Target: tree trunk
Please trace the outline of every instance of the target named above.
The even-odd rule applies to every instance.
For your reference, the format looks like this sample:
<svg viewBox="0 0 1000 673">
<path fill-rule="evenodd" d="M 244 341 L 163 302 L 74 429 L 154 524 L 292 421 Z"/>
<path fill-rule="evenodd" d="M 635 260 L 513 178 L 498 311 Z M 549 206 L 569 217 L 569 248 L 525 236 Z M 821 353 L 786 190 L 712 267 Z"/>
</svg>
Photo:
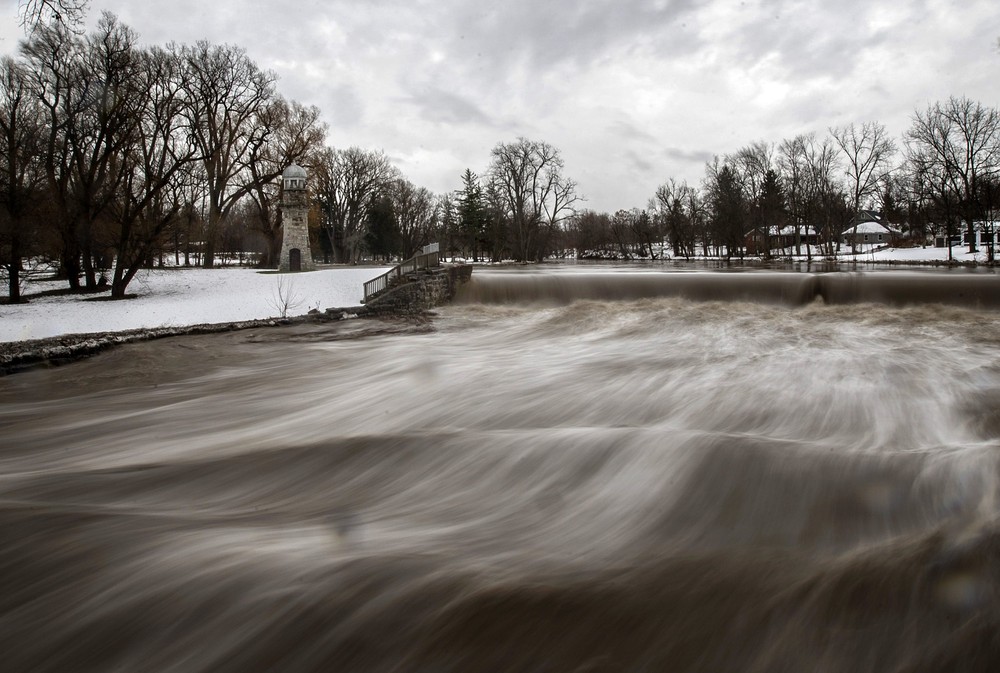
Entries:
<svg viewBox="0 0 1000 673">
<path fill-rule="evenodd" d="M 209 209 L 207 225 L 204 230 L 202 264 L 203 268 L 213 268 L 215 265 L 216 249 L 216 239 L 222 216 L 219 206 L 212 204 Z"/>
<path fill-rule="evenodd" d="M 85 287 L 89 290 L 93 290 L 97 288 L 97 276 L 93 261 L 93 254 L 86 245 L 83 257 L 83 269 L 85 280 Z"/>
<path fill-rule="evenodd" d="M 128 283 L 124 281 L 121 265 L 116 265 L 112 282 L 111 291 L 111 297 L 114 299 L 121 299 L 125 297 L 125 291 Z"/>
<path fill-rule="evenodd" d="M 215 264 L 215 246 L 214 241 L 212 241 L 210 237 L 206 236 L 206 239 L 203 243 L 203 251 L 202 264 L 203 268 L 214 268 Z"/>
<path fill-rule="evenodd" d="M 61 259 L 62 271 L 66 274 L 66 279 L 71 290 L 76 291 L 80 290 L 80 279 L 81 271 L 79 247 L 74 237 L 70 236 L 68 237 L 64 236 L 64 244 Z"/>
<path fill-rule="evenodd" d="M 12 262 L 9 271 L 9 291 L 8 295 L 10 304 L 15 304 L 20 303 L 21 299 L 20 290 L 20 263 L 19 262 Z"/>
<path fill-rule="evenodd" d="M 90 222 L 78 222 L 76 228 L 77 234 L 77 238 L 80 242 L 82 265 L 82 270 L 84 275 L 85 287 L 89 290 L 95 290 L 97 287 L 97 277 L 94 262 L 95 255 L 92 244 L 90 226 Z"/>
<path fill-rule="evenodd" d="M 12 222 L 11 238 L 9 251 L 8 264 L 9 288 L 8 293 L 9 303 L 12 304 L 20 303 L 21 299 L 20 289 L 21 275 L 21 254 L 20 237 L 18 233 L 18 225 Z"/>
</svg>

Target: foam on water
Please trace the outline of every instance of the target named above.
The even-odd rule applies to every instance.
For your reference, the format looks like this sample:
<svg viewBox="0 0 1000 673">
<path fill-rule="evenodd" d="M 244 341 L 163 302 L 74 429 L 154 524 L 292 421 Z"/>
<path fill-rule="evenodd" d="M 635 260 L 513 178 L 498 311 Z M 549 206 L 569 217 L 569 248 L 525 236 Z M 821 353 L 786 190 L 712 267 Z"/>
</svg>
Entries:
<svg viewBox="0 0 1000 673">
<path fill-rule="evenodd" d="M 261 336 L 215 335 L 139 344 L 62 369 L 30 372 L 0 380 L 0 588 L 0 647 L 11 670 L 63 671 L 447 670 L 991 670 L 997 663 L 999 562 L 1000 314 L 962 306 L 705 301 L 653 296 L 464 304 L 441 310 L 432 333 L 383 335 L 347 341 L 300 340 L 296 328 Z M 780 279 L 781 289 L 817 282 Z M 138 376 L 126 363 L 144 362 Z"/>
</svg>

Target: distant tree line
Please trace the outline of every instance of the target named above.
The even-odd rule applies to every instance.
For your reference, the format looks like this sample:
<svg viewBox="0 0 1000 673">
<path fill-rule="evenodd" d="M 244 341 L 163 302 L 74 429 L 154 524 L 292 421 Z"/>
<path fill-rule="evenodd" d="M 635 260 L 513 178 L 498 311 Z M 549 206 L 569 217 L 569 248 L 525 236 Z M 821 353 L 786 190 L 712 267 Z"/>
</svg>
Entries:
<svg viewBox="0 0 1000 673">
<path fill-rule="evenodd" d="M 778 238 L 798 255 L 834 254 L 842 241 L 841 234 L 856 224 L 861 210 L 878 211 L 886 221 L 913 241 L 923 243 L 929 234 L 956 241 L 963 229 L 971 253 L 985 240 L 990 263 L 995 261 L 993 224 L 1000 216 L 1000 115 L 996 109 L 961 96 L 915 111 L 911 125 L 899 142 L 889 137 L 882 123 L 870 122 L 830 128 L 827 135 L 806 134 L 776 142 L 756 142 L 709 162 L 700 186 L 670 178 L 658 187 L 645 209 L 620 210 L 613 214 L 581 211 L 566 221 L 564 246 L 582 257 L 655 258 L 660 252 L 651 242 L 664 241 L 667 255 L 688 259 L 699 253 L 726 257 L 775 254 Z M 761 244 L 752 252 L 746 243 L 751 232 Z"/>
</svg>

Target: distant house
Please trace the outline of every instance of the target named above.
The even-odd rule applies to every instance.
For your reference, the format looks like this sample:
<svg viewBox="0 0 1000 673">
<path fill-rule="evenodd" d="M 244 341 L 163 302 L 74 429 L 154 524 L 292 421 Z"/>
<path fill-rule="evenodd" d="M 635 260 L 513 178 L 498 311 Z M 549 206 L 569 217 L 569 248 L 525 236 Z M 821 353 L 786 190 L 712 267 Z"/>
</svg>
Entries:
<svg viewBox="0 0 1000 673">
<path fill-rule="evenodd" d="M 876 222 L 865 222 L 860 223 L 849 229 L 842 232 L 842 239 L 844 244 L 848 245 L 852 244 L 857 245 L 867 244 L 888 245 L 892 243 L 895 239 L 896 234 L 882 223 Z"/>
<path fill-rule="evenodd" d="M 792 248 L 796 245 L 796 239 L 795 226 L 787 225 L 779 229 L 759 227 L 752 229 L 744 235 L 744 244 L 749 254 L 762 254 L 767 250 L 781 250 Z M 799 226 L 799 245 L 818 245 L 819 237 L 815 229 L 810 226 Z"/>
<path fill-rule="evenodd" d="M 901 232 L 894 230 L 882 219 L 880 214 L 874 211 L 861 210 L 855 219 L 855 224 L 841 233 L 842 241 L 845 245 L 896 245 L 902 237 Z"/>
<path fill-rule="evenodd" d="M 779 230 L 774 238 L 773 243 L 774 247 L 781 248 L 793 248 L 796 244 L 796 234 L 794 225 L 787 225 Z M 819 245 L 819 236 L 815 229 L 811 226 L 800 226 L 798 234 L 800 245 Z"/>
<path fill-rule="evenodd" d="M 978 245 L 1000 245 L 1000 221 L 976 221 L 973 226 L 975 240 Z M 949 238 L 951 246 L 960 245 L 965 246 L 969 244 L 968 229 L 965 222 L 961 222 Z M 934 246 L 939 248 L 948 247 L 948 238 L 941 227 L 934 236 Z"/>
<path fill-rule="evenodd" d="M 949 240 L 950 238 L 950 246 L 961 245 L 963 244 L 964 236 L 960 233 L 953 234 L 949 237 L 942 231 L 934 236 L 934 246 L 940 248 L 949 247 Z"/>
<path fill-rule="evenodd" d="M 747 254 L 754 255 L 763 254 L 769 250 L 769 247 L 773 247 L 773 242 L 769 243 L 770 235 L 765 227 L 755 227 L 744 234 L 744 244 Z"/>
<path fill-rule="evenodd" d="M 974 223 L 974 228 L 978 237 L 978 243 L 982 245 L 988 245 L 993 244 L 995 247 L 1000 241 L 1000 228 L 1000 222 L 994 221 L 979 221 Z"/>
</svg>

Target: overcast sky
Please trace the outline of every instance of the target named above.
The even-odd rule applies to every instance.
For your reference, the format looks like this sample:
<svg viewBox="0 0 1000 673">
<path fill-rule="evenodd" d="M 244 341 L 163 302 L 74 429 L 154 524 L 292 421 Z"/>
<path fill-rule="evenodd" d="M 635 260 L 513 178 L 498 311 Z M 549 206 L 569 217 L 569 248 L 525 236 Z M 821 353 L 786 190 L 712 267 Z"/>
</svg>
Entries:
<svg viewBox="0 0 1000 673">
<path fill-rule="evenodd" d="M 1000 10 L 996 0 L 840 0 L 786 1 L 676 0 L 297 0 L 285 2 L 249 0 L 91 0 L 91 25 L 102 9 L 115 13 L 148 43 L 209 41 L 241 45 L 258 64 L 277 73 L 280 93 L 323 110 L 331 146 L 382 149 L 412 182 L 440 193 L 458 188 L 465 167 L 482 174 L 495 144 L 522 136 L 551 143 L 562 152 L 567 175 L 576 180 L 589 208 L 604 210 L 645 206 L 659 184 L 672 177 L 699 184 L 706 161 L 757 140 L 776 141 L 805 132 L 826 133 L 829 126 L 877 119 L 896 136 L 908 128 L 913 111 L 953 95 L 964 95 L 991 106 L 1000 106 Z M 6 52 L 14 51 L 21 34 L 16 19 L 17 0 L 2 0 L 7 13 L 0 33 Z"/>
</svg>

